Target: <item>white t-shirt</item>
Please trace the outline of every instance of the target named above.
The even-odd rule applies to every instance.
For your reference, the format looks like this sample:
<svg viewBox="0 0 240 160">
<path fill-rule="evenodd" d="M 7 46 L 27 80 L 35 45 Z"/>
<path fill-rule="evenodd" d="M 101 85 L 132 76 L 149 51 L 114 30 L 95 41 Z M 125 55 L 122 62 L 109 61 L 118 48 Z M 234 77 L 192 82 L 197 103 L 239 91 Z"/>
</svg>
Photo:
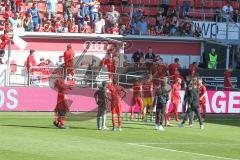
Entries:
<svg viewBox="0 0 240 160">
<path fill-rule="evenodd" d="M 91 13 L 98 13 L 98 11 L 99 5 L 95 5 L 97 4 L 91 6 Z"/>
<path fill-rule="evenodd" d="M 230 17 L 230 13 L 233 12 L 233 8 L 234 7 L 230 6 L 225 5 L 225 7 L 224 5 L 222 9 L 223 11 L 223 18 L 229 18 Z"/>
<path fill-rule="evenodd" d="M 105 21 L 106 20 L 103 19 L 99 20 L 95 22 L 95 28 L 96 26 L 95 31 L 95 33 L 99 33 L 98 34 L 102 33 L 102 29 L 105 25 Z"/>
</svg>

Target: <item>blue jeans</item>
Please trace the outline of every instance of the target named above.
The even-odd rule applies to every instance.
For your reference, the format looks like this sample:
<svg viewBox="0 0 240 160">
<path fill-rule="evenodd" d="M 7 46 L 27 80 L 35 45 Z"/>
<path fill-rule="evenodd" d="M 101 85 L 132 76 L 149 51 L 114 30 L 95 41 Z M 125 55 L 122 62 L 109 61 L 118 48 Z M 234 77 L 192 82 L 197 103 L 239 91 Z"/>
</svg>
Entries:
<svg viewBox="0 0 240 160">
<path fill-rule="evenodd" d="M 82 10 L 82 14 L 84 18 L 87 16 L 89 16 L 90 11 L 89 8 L 90 7 L 83 7 Z"/>
<path fill-rule="evenodd" d="M 97 20 L 98 18 L 98 13 L 96 12 L 92 13 L 91 14 L 91 18 L 90 16 L 91 20 L 91 26 L 93 26 Z"/>
<path fill-rule="evenodd" d="M 34 32 L 38 31 L 38 22 L 33 22 L 33 31 L 36 31 Z"/>
</svg>

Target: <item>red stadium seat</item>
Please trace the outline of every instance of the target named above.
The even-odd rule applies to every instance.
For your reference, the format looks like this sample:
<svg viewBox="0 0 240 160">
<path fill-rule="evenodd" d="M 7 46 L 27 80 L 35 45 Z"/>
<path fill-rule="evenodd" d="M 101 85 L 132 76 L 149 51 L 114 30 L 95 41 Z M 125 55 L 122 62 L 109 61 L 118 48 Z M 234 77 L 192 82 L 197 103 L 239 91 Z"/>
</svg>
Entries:
<svg viewBox="0 0 240 160">
<path fill-rule="evenodd" d="M 213 2 L 212 4 L 212 0 L 206 0 L 206 8 L 212 8 Z"/>
<path fill-rule="evenodd" d="M 223 5 L 222 1 L 214 1 L 213 6 L 215 8 L 222 8 L 223 6 Z"/>
<path fill-rule="evenodd" d="M 147 7 L 143 9 L 144 11 L 144 15 L 148 16 L 148 15 L 152 16 L 156 16 L 156 15 L 158 11 L 156 7 L 151 7 L 149 8 Z"/>
<path fill-rule="evenodd" d="M 120 24 L 125 24 L 126 26 L 129 22 L 129 17 L 125 16 L 122 16 L 120 19 Z"/>
<path fill-rule="evenodd" d="M 236 9 L 239 8 L 240 6 L 239 2 L 236 1 L 232 2 L 233 9 L 234 8 Z"/>
<path fill-rule="evenodd" d="M 138 5 L 141 4 L 140 0 L 132 0 L 132 4 L 134 5 Z"/>
<path fill-rule="evenodd" d="M 168 4 L 172 7 L 176 7 L 176 0 L 170 0 L 170 4 Z"/>
</svg>

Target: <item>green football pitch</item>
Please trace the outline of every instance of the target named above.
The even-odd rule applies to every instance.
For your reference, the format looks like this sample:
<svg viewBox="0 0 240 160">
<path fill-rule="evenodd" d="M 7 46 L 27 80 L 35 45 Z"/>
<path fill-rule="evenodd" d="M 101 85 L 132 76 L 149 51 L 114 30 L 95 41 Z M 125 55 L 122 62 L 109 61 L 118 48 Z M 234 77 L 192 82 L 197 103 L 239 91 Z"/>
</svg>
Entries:
<svg viewBox="0 0 240 160">
<path fill-rule="evenodd" d="M 93 160 L 97 159 L 102 160 L 110 160 L 115 159 L 120 160 L 124 159 L 129 160 L 179 160 L 228 160 L 240 160 L 240 116 L 209 116 L 205 124 L 205 130 L 200 130 L 197 121 L 191 129 L 186 124 L 184 128 L 179 128 L 175 122 L 172 127 L 168 127 L 164 132 L 154 130 L 154 124 L 150 123 L 124 120 L 124 124 L 123 131 L 100 131 L 96 130 L 96 119 L 90 118 L 81 118 L 82 115 L 72 116 L 67 123 L 69 128 L 65 130 L 57 129 L 52 125 L 52 113 L 16 113 L 0 112 L 0 160 Z M 111 121 L 109 115 L 108 123 L 110 127 Z M 79 119 L 75 117 L 80 117 Z"/>
</svg>

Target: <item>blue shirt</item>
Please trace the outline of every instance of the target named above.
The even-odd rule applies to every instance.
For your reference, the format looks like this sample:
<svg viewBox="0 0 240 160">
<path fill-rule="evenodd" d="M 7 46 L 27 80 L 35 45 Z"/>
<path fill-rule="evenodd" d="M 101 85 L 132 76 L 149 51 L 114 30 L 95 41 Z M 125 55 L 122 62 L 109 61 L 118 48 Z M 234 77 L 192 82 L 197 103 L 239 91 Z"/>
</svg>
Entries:
<svg viewBox="0 0 240 160">
<path fill-rule="evenodd" d="M 32 9 L 34 8 L 30 8 L 28 11 L 28 13 L 32 15 L 32 18 L 33 22 L 36 22 L 34 23 L 38 22 L 39 16 L 38 18 L 38 14 L 39 10 L 36 8 Z"/>
<path fill-rule="evenodd" d="M 81 0 L 82 3 L 88 3 L 92 2 L 92 0 Z"/>
<path fill-rule="evenodd" d="M 147 24 L 148 23 L 139 21 L 136 26 L 139 30 L 139 34 L 142 35 L 146 35 L 147 33 Z"/>
</svg>

